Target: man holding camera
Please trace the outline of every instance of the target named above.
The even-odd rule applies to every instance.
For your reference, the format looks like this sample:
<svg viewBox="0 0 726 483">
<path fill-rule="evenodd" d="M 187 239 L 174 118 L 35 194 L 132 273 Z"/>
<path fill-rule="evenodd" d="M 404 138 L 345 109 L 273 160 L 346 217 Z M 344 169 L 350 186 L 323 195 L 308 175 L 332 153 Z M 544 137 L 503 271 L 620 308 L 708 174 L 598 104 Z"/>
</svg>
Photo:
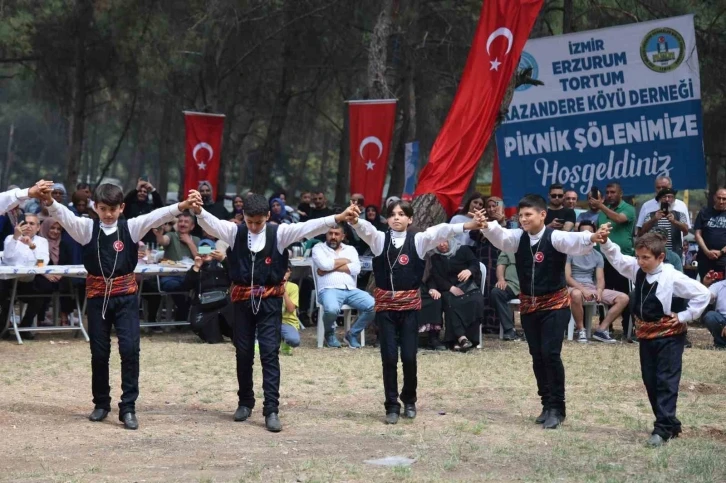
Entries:
<svg viewBox="0 0 726 483">
<path fill-rule="evenodd" d="M 643 219 L 643 224 L 638 231 L 638 237 L 658 227 L 667 235 L 666 248 L 672 250 L 681 252 L 683 244 L 683 236 L 688 234 L 689 227 L 686 221 L 686 216 L 681 212 L 674 210 L 676 189 L 666 188 L 660 191 L 656 196 L 655 200 L 659 203 L 658 209 L 645 215 Z"/>
</svg>

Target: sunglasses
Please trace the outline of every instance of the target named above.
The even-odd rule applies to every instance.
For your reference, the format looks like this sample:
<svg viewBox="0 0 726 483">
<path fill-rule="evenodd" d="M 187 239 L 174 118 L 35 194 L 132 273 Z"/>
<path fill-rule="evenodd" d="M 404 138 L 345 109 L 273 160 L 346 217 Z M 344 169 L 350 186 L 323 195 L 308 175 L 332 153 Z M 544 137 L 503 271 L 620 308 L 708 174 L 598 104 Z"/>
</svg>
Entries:
<svg viewBox="0 0 726 483">
<path fill-rule="evenodd" d="M 552 198 L 557 198 L 555 199 L 563 198 L 564 196 L 564 194 L 550 194 L 549 196 Z"/>
</svg>

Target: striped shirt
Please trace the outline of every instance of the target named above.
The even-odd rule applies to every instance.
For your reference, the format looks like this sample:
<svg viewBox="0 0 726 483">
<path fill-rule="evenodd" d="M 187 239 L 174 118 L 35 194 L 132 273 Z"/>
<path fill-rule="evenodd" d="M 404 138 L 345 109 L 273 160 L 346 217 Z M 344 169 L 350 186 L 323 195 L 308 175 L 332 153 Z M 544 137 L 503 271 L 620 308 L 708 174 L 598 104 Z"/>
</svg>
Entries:
<svg viewBox="0 0 726 483">
<path fill-rule="evenodd" d="M 341 243 L 337 251 L 332 249 L 325 243 L 318 243 L 313 247 L 312 254 L 314 265 L 314 270 L 320 269 L 331 272 L 317 277 L 317 287 L 319 292 L 329 288 L 352 290 L 357 288 L 356 279 L 361 269 L 360 263 L 357 251 L 352 246 Z M 341 258 L 348 259 L 352 263 L 348 264 L 349 273 L 338 271 L 332 271 L 335 264 L 335 260 Z"/>
</svg>

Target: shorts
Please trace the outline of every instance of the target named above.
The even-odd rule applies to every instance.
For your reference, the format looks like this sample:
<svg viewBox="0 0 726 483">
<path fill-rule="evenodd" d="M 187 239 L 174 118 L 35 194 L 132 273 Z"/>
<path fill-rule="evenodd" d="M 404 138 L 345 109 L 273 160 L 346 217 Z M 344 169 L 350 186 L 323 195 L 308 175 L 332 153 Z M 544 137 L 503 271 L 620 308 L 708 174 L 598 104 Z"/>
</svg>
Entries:
<svg viewBox="0 0 726 483">
<path fill-rule="evenodd" d="M 617 297 L 623 293 L 614 290 L 604 289 L 602 295 L 602 303 L 605 305 L 611 306 L 615 304 Z M 592 292 L 596 294 L 597 290 L 596 285 L 584 283 L 580 283 L 583 287 Z M 571 294 L 575 287 L 568 287 L 568 292 Z"/>
</svg>

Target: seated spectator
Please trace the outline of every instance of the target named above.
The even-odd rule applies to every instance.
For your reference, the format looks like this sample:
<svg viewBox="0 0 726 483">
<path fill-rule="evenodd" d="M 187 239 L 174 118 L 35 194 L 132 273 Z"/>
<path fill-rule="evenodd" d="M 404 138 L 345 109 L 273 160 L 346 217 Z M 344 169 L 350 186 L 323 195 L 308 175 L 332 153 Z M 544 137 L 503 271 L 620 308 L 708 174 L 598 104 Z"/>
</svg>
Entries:
<svg viewBox="0 0 726 483">
<path fill-rule="evenodd" d="M 155 209 L 163 207 L 163 202 L 161 197 L 156 189 L 148 181 L 138 178 L 136 189 L 129 191 L 124 199 L 124 205 L 123 214 L 128 219 L 134 218 L 149 213 Z M 150 231 L 140 240 L 145 243 L 150 244 L 154 242 L 154 234 Z M 149 201 L 149 194 L 151 199 Z"/>
<path fill-rule="evenodd" d="M 282 199 L 278 198 L 274 198 L 269 202 L 270 206 L 270 215 L 269 222 L 277 224 L 289 224 L 293 222 L 289 214 L 287 213 L 285 203 Z"/>
<path fill-rule="evenodd" d="M 425 347 L 432 350 L 447 350 L 446 346 L 440 341 L 440 334 L 443 327 L 443 314 L 442 301 L 439 293 L 435 300 L 432 295 L 438 293 L 428 285 L 431 280 L 431 262 L 432 252 L 426 253 L 426 266 L 422 280 L 421 291 L 422 306 L 418 316 L 419 328 L 419 334 L 427 334 L 427 341 L 419 347 Z"/>
<path fill-rule="evenodd" d="M 708 287 L 711 294 L 711 304 L 715 304 L 714 310 L 706 312 L 702 319 L 708 329 L 713 337 L 715 350 L 726 350 L 726 280 L 723 280 L 724 272 L 717 272 L 713 271 L 707 273 L 703 280 L 703 284 Z M 716 273 L 720 274 L 721 280 L 715 283 L 716 279 Z"/>
<path fill-rule="evenodd" d="M 457 223 L 466 223 L 472 220 L 472 218 L 469 214 L 482 209 L 485 207 L 484 196 L 477 192 L 474 192 L 466 199 L 461 210 L 451 218 L 450 223 L 454 224 Z M 471 246 L 475 244 L 475 240 L 469 236 L 469 232 L 465 231 L 464 233 L 456 236 L 456 238 L 460 245 L 464 245 Z"/>
<path fill-rule="evenodd" d="M 365 209 L 365 219 L 369 222 L 379 231 L 384 232 L 388 231 L 388 227 L 387 223 L 383 222 L 381 218 L 381 214 L 377 206 L 373 205 L 368 205 Z"/>
<path fill-rule="evenodd" d="M 689 229 L 686 216 L 681 212 L 675 210 L 675 195 L 677 191 L 671 188 L 667 188 L 662 190 L 657 194 L 655 199 L 660 205 L 659 210 L 646 214 L 642 227 L 638 230 L 638 236 L 641 236 L 657 227 L 662 228 L 667 235 L 666 244 L 666 248 L 672 250 L 676 247 L 676 249 L 681 249 L 683 245 L 683 235 L 687 235 Z"/>
<path fill-rule="evenodd" d="M 360 348 L 359 334 L 363 331 L 374 318 L 374 299 L 370 294 L 357 288 L 356 279 L 361 269 L 358 253 L 353 247 L 344 243 L 344 226 L 338 225 L 328 230 L 325 243 L 319 243 L 312 248 L 313 268 L 317 274 L 318 299 L 323 311 L 323 321 L 325 328 L 325 346 L 339 349 L 341 345 L 335 334 L 335 323 L 342 306 L 347 305 L 358 311 L 358 318 L 345 337 L 351 348 Z"/>
<path fill-rule="evenodd" d="M 452 239 L 447 242 L 440 243 L 433 252 L 431 259 L 432 266 L 431 297 L 435 299 L 442 298 L 446 324 L 444 340 L 453 350 L 465 352 L 479 343 L 479 327 L 481 323 L 484 304 L 479 285 L 481 278 L 479 262 L 468 246 L 459 246 L 456 239 Z"/>
<path fill-rule="evenodd" d="M 227 295 L 230 284 L 227 268 L 225 262 L 226 254 L 217 250 L 208 255 L 197 255 L 194 260 L 194 265 L 185 275 L 182 289 L 193 292 L 188 318 L 192 331 L 204 341 L 210 344 L 224 342 L 223 336 L 232 338 L 233 308 Z"/>
<path fill-rule="evenodd" d="M 14 233 L 5 239 L 2 265 L 29 267 L 42 266 L 49 264 L 49 249 L 47 240 L 38 235 L 40 227 L 39 217 L 34 214 L 25 214 L 14 229 Z M 44 320 L 44 299 L 35 297 L 24 299 L 27 304 L 25 313 L 19 327 L 32 327 L 33 320 L 38 316 L 40 321 Z M 22 300 L 24 295 L 34 295 L 42 292 L 38 287 L 38 283 L 42 284 L 46 279 L 41 275 L 31 276 L 22 278 L 17 287 L 17 294 Z M 9 297 L 13 281 L 3 281 L 0 291 L 5 298 L 2 302 L 2 313 L 6 314 L 11 310 Z M 22 337 L 29 339 L 34 339 L 33 333 L 23 332 Z"/>
<path fill-rule="evenodd" d="M 78 190 L 73 193 L 71 197 L 72 203 L 69 209 L 77 216 L 89 216 L 88 209 L 89 211 L 89 199 L 85 191 Z"/>
<path fill-rule="evenodd" d="M 80 192 L 83 193 L 88 201 L 88 206 L 90 209 L 94 209 L 94 203 L 92 199 L 92 194 L 91 184 L 84 182 L 79 182 L 76 187 L 76 192 Z M 72 202 L 70 206 L 74 206 Z"/>
<path fill-rule="evenodd" d="M 44 219 L 40 227 L 40 235 L 47 240 L 49 252 L 49 260 L 48 265 L 72 265 L 74 256 L 74 246 L 64 238 L 62 237 L 63 231 L 62 227 L 53 217 Z M 68 293 L 72 288 L 71 279 L 61 277 L 57 275 L 44 275 L 36 280 L 36 287 L 42 293 L 49 293 L 61 291 Z M 68 325 L 69 316 L 75 308 L 75 304 L 73 299 L 69 297 L 61 297 L 60 301 L 61 309 L 60 320 L 61 318 L 61 325 Z M 49 300 L 44 300 L 44 310 L 48 306 Z"/>
<path fill-rule="evenodd" d="M 515 254 L 510 252 L 501 252 L 497 260 L 496 275 L 496 285 L 491 289 L 490 296 L 490 303 L 494 310 L 503 330 L 503 340 L 508 341 L 515 341 L 521 339 L 515 329 L 514 322 L 513 311 L 509 304 L 510 301 L 518 297 L 520 292 L 519 282 L 516 267 Z"/>
<path fill-rule="evenodd" d="M 164 234 L 162 229 L 157 228 L 153 229 L 157 245 L 165 247 L 164 260 L 178 262 L 184 260 L 195 260 L 198 255 L 199 238 L 190 234 L 195 226 L 195 217 L 187 211 L 177 216 L 176 231 Z M 159 276 L 159 290 L 166 292 L 177 292 L 184 291 L 184 276 Z M 185 320 L 188 309 L 188 300 L 185 294 L 172 294 L 176 310 L 174 320 Z M 149 305 L 149 321 L 155 321 L 160 302 L 160 296 L 152 295 L 147 297 Z M 152 281 L 150 286 L 153 291 L 156 284 Z M 147 287 L 150 281 L 146 280 Z"/>
<path fill-rule="evenodd" d="M 66 195 L 66 189 L 62 183 L 54 183 L 52 187 L 51 195 L 53 199 L 59 203 L 64 204 L 64 199 Z"/>
<path fill-rule="evenodd" d="M 593 339 L 607 343 L 613 343 L 617 342 L 609 334 L 609 328 L 615 319 L 620 316 L 629 303 L 629 294 L 605 289 L 604 260 L 600 252 L 593 250 L 588 255 L 572 256 L 568 255 L 565 270 L 566 279 L 571 297 L 571 309 L 578 334 L 578 342 L 587 343 L 587 335 L 584 326 L 584 301 L 595 301 L 609 306 L 609 311 L 593 334 Z M 596 232 L 592 222 L 585 220 L 580 223 L 578 231 Z"/>
<path fill-rule="evenodd" d="M 292 271 L 292 266 L 288 261 L 288 268 L 284 277 L 285 287 L 285 291 L 283 297 L 283 303 L 281 333 L 281 353 L 288 355 L 292 355 L 292 348 L 300 346 L 300 337 L 299 333 L 300 327 L 300 322 L 297 316 L 297 309 L 299 305 L 299 288 L 297 284 L 289 281 Z"/>
<path fill-rule="evenodd" d="M 212 186 L 208 181 L 203 181 L 198 185 L 198 190 L 202 198 L 205 210 L 221 220 L 227 220 L 231 218 L 230 214 L 226 209 L 223 202 L 215 202 L 213 194 Z"/>
<path fill-rule="evenodd" d="M 297 212 L 299 216 L 300 221 L 303 222 L 308 220 L 311 209 L 312 193 L 309 191 L 303 191 L 300 196 L 300 202 L 297 208 Z"/>
<path fill-rule="evenodd" d="M 241 195 L 236 195 L 233 199 L 233 204 L 232 217 L 230 221 L 238 225 L 242 224 L 244 221 L 244 199 Z"/>
</svg>

